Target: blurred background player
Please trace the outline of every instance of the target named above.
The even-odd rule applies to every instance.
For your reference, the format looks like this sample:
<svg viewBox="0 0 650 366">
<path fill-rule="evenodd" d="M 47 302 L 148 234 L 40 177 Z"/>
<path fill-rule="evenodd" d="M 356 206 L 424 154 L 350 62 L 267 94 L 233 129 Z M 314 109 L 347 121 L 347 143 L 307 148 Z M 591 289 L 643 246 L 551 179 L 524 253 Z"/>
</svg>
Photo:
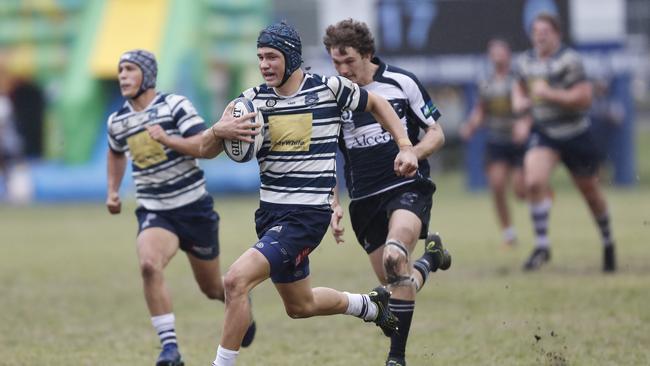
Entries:
<svg viewBox="0 0 650 366">
<path fill-rule="evenodd" d="M 410 258 L 419 238 L 426 239 L 435 184 L 431 181 L 427 158 L 444 145 L 444 135 L 439 123 L 440 113 L 419 81 L 412 73 L 386 64 L 375 56 L 374 39 L 366 24 L 352 19 L 346 19 L 328 27 L 323 42 L 339 75 L 349 79 L 368 91 L 387 99 L 401 120 L 401 128 L 408 134 L 408 143 L 412 143 L 418 160 L 418 172 L 412 177 L 399 176 L 394 173 L 393 160 L 400 150 L 397 144 L 372 114 L 364 111 L 346 111 L 343 115 L 342 136 L 339 143 L 346 160 L 345 169 L 346 182 L 351 201 L 349 208 L 352 226 L 359 242 L 369 256 L 371 265 L 379 281 L 390 288 L 392 293 L 388 306 L 399 320 L 399 331 L 393 334 L 386 365 L 405 365 L 405 350 L 414 310 L 416 293 L 424 284 L 430 271 L 449 268 L 451 258 L 442 246 L 439 236 L 431 235 L 426 242 L 424 255 L 413 263 Z M 342 244 L 344 229 L 342 225 L 343 209 L 335 193 L 331 225 L 335 240 Z M 425 132 L 421 139 L 418 134 Z"/>
<path fill-rule="evenodd" d="M 524 130 L 533 127 L 525 159 L 525 179 L 536 239 L 536 247 L 524 265 L 524 270 L 535 270 L 551 259 L 550 244 L 547 234 L 548 218 L 552 203 L 549 197 L 549 181 L 551 174 L 558 162 L 562 161 L 570 172 L 574 184 L 579 190 L 587 203 L 600 231 L 603 248 L 603 271 L 609 272 L 616 271 L 615 246 L 610 227 L 610 218 L 604 194 L 599 185 L 598 171 L 601 158 L 589 130 L 590 123 L 586 113 L 592 102 L 592 87 L 586 78 L 584 68 L 578 53 L 562 44 L 560 23 L 556 17 L 544 13 L 537 16 L 532 25 L 531 40 L 533 48 L 522 55 L 518 61 L 518 80 L 513 89 L 513 105 L 515 112 L 529 113 L 528 123 L 523 123 L 516 127 Z"/>
<path fill-rule="evenodd" d="M 485 126 L 487 130 L 487 140 L 485 150 L 485 163 L 486 173 L 494 204 L 502 233 L 503 243 L 508 246 L 516 244 L 517 238 L 508 207 L 507 200 L 507 186 L 511 182 L 516 198 L 525 199 L 525 191 L 523 171 L 523 159 L 527 134 L 516 136 L 512 133 L 516 118 L 512 112 L 511 103 L 512 86 L 515 81 L 514 75 L 511 70 L 511 52 L 509 44 L 503 39 L 493 39 L 488 43 L 487 54 L 492 66 L 491 74 L 479 84 L 479 98 L 470 115 L 467 122 L 461 127 L 460 135 L 463 140 L 469 140 L 479 127 Z"/>
<path fill-rule="evenodd" d="M 3 199 L 3 193 L 7 192 L 7 196 L 11 201 L 10 190 L 11 175 L 15 165 L 22 160 L 23 145 L 23 141 L 17 130 L 14 106 L 10 97 L 12 79 L 10 74 L 6 67 L 3 53 L 0 49 L 0 180 L 4 183 L 4 187 L 0 187 L 0 203 Z"/>
<path fill-rule="evenodd" d="M 126 100 L 123 106 L 108 118 L 109 149 L 108 154 L 108 184 L 106 205 L 111 214 L 119 214 L 121 210 L 119 188 L 126 168 L 127 156 L 131 159 L 138 206 L 135 212 L 138 220 L 137 250 L 145 297 L 152 323 L 160 338 L 162 350 L 157 361 L 156 366 L 173 366 L 184 365 L 178 350 L 171 296 L 165 284 L 163 271 L 179 249 L 185 251 L 200 289 L 208 298 L 224 301 L 224 293 L 219 263 L 218 214 L 214 211 L 212 197 L 206 193 L 203 171 L 198 166 L 200 135 L 205 128 L 204 122 L 188 99 L 182 96 L 155 92 L 157 63 L 153 54 L 144 50 L 133 50 L 124 53 L 120 58 L 118 66 L 118 77 L 121 94 Z M 255 332 L 255 322 L 249 323 L 245 345 L 250 344 Z"/>
<path fill-rule="evenodd" d="M 312 288 L 309 275 L 309 255 L 320 243 L 328 228 L 331 217 L 331 195 L 336 182 L 336 147 L 341 125 L 341 115 L 347 111 L 369 111 L 400 144 L 398 156 L 391 158 L 395 174 L 410 177 L 416 174 L 418 163 L 415 150 L 394 111 L 386 100 L 366 91 L 344 77 L 324 77 L 303 72 L 300 67 L 302 60 L 301 38 L 293 27 L 283 22 L 270 25 L 261 31 L 257 40 L 257 53 L 259 69 L 266 83 L 244 91 L 242 95 L 251 100 L 264 119 L 264 144 L 257 154 L 260 170 L 260 206 L 255 215 L 258 242 L 235 261 L 225 276 L 226 313 L 222 337 L 213 366 L 234 366 L 249 315 L 246 297 L 250 290 L 270 277 L 283 301 L 287 314 L 293 318 L 340 314 L 354 315 L 368 322 L 375 322 L 388 337 L 396 331 L 397 321 L 388 308 L 389 292 L 381 286 L 366 294 L 352 294 L 322 287 Z M 251 142 L 250 136 L 241 136 L 241 123 L 250 125 L 246 119 L 253 117 L 253 113 L 237 119 L 232 118 L 232 105 L 227 108 L 219 122 L 203 134 L 202 152 L 207 156 L 215 156 L 223 149 L 222 140 L 235 138 Z"/>
</svg>

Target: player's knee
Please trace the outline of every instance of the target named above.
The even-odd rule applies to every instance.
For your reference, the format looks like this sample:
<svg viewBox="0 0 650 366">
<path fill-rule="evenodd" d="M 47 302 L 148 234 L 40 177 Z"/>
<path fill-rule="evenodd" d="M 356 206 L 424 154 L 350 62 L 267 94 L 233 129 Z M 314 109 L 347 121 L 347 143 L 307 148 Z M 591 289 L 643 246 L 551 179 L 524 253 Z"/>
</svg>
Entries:
<svg viewBox="0 0 650 366">
<path fill-rule="evenodd" d="M 506 186 L 504 182 L 495 182 L 489 186 L 491 187 L 491 188 L 494 193 L 495 194 L 499 196 L 504 196 L 506 191 Z"/>
<path fill-rule="evenodd" d="M 160 263 L 150 259 L 145 258 L 140 260 L 140 270 L 141 274 L 144 279 L 150 279 L 162 273 L 163 267 Z"/>
<path fill-rule="evenodd" d="M 408 250 L 403 243 L 398 240 L 393 239 L 389 239 L 386 243 L 383 254 L 383 263 L 385 267 L 389 263 L 394 262 L 402 264 L 408 261 Z"/>
<path fill-rule="evenodd" d="M 210 285 L 200 284 L 200 288 L 202 292 L 207 298 L 211 300 L 215 300 L 224 301 L 224 291 L 223 287 L 211 284 Z"/>
<path fill-rule="evenodd" d="M 534 197 L 541 195 L 544 191 L 546 187 L 546 184 L 540 180 L 534 180 L 526 182 L 526 190 L 528 194 Z"/>
<path fill-rule="evenodd" d="M 231 270 L 226 273 L 224 277 L 224 287 L 225 295 L 226 299 L 232 299 L 238 297 L 247 295 L 247 291 L 244 279 L 238 272 Z"/>
<path fill-rule="evenodd" d="M 290 318 L 295 319 L 307 318 L 312 316 L 310 307 L 303 304 L 285 304 L 285 310 L 287 314 Z"/>
<path fill-rule="evenodd" d="M 408 263 L 408 250 L 402 243 L 396 240 L 388 240 L 384 249 L 383 264 L 385 270 L 387 283 L 392 285 L 408 278 L 410 278 L 410 273 Z"/>
<path fill-rule="evenodd" d="M 514 191 L 515 195 L 517 199 L 522 200 L 526 198 L 526 192 L 525 187 L 519 187 L 515 186 Z"/>
</svg>

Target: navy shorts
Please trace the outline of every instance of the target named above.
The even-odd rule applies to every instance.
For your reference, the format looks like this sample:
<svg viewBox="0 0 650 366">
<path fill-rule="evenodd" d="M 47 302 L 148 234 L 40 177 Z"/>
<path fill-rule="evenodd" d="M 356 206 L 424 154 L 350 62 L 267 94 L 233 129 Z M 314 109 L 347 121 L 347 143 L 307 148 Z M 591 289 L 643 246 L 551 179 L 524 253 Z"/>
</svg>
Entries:
<svg viewBox="0 0 650 366">
<path fill-rule="evenodd" d="M 420 218 L 422 225 L 420 239 L 426 238 L 429 224 L 432 205 L 432 197 L 436 189 L 435 184 L 428 180 L 421 180 L 375 195 L 359 200 L 355 200 L 350 203 L 349 209 L 352 226 L 359 243 L 369 255 L 384 244 L 387 238 L 389 220 L 392 212 L 398 209 L 404 209 L 412 212 Z"/>
<path fill-rule="evenodd" d="M 531 134 L 528 145 L 528 149 L 539 147 L 547 147 L 559 153 L 562 161 L 569 171 L 574 175 L 584 177 L 589 177 L 597 174 L 602 158 L 602 153 L 598 148 L 590 131 L 589 130 L 566 140 L 552 138 L 544 134 L 539 131 L 535 131 Z"/>
<path fill-rule="evenodd" d="M 213 200 L 210 195 L 206 195 L 198 200 L 187 205 L 169 210 L 149 210 L 140 206 L 135 211 L 138 221 L 138 234 L 147 228 L 156 227 L 163 228 L 175 234 L 179 238 L 180 249 L 200 259 L 209 260 L 216 258 L 219 254 L 218 226 L 219 218 L 213 207 Z"/>
<path fill-rule="evenodd" d="M 318 208 L 306 206 L 290 205 L 278 208 L 279 205 L 270 205 L 262 202 L 255 214 L 256 230 L 259 240 L 253 247 L 263 254 L 269 262 L 271 267 L 271 278 L 274 283 L 291 283 L 306 278 L 309 274 L 309 260 L 308 256 L 321 242 L 328 229 L 331 217 L 331 210 L 327 208 Z"/>
<path fill-rule="evenodd" d="M 485 165 L 496 162 L 504 162 L 510 166 L 515 167 L 523 167 L 523 159 L 526 149 L 525 145 L 519 145 L 512 143 L 502 144 L 490 142 L 486 143 L 485 158 Z"/>
</svg>

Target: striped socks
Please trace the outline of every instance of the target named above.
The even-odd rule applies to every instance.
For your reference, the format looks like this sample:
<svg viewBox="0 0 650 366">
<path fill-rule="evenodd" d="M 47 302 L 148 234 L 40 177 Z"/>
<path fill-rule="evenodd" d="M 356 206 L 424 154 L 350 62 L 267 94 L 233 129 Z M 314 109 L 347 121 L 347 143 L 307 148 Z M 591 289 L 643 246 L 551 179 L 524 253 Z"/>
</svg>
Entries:
<svg viewBox="0 0 650 366">
<path fill-rule="evenodd" d="M 163 347 L 169 344 L 177 344 L 177 340 L 175 330 L 175 317 L 173 313 L 170 313 L 151 317 L 151 321 L 153 326 L 156 330 L 160 339 L 161 345 Z"/>
<path fill-rule="evenodd" d="M 606 212 L 596 219 L 596 220 L 601 236 L 602 242 L 604 247 L 612 246 L 614 244 L 611 233 L 610 224 L 610 219 L 609 214 Z"/>
<path fill-rule="evenodd" d="M 391 298 L 389 301 L 389 308 L 394 315 L 399 319 L 399 331 L 394 333 L 391 337 L 391 342 L 389 354 L 390 359 L 391 358 L 405 359 L 406 346 L 415 307 L 415 301 L 395 299 Z"/>
<path fill-rule="evenodd" d="M 354 316 L 358 317 L 367 321 L 371 321 L 377 318 L 378 314 L 378 309 L 376 304 L 372 302 L 367 294 L 353 294 L 346 292 L 343 293 L 348 297 L 348 306 L 345 314 Z"/>
<path fill-rule="evenodd" d="M 547 248 L 551 245 L 547 235 L 548 229 L 548 223 L 549 215 L 552 204 L 551 198 L 546 198 L 537 203 L 533 203 L 529 206 L 535 232 L 536 247 L 541 248 Z"/>
</svg>

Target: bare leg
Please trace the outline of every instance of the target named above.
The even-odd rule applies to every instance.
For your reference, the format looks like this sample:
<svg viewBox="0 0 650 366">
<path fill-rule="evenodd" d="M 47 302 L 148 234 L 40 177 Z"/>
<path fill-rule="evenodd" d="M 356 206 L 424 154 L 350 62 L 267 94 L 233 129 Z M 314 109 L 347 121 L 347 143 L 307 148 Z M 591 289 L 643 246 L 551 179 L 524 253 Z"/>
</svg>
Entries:
<svg viewBox="0 0 650 366">
<path fill-rule="evenodd" d="M 202 260 L 195 257 L 190 254 L 187 255 L 193 271 L 195 279 L 201 290 L 208 298 L 218 300 L 224 302 L 224 294 L 223 281 L 220 270 L 220 265 L 219 256 L 210 260 Z"/>
<path fill-rule="evenodd" d="M 539 203 L 549 196 L 551 191 L 549 183 L 551 175 L 560 158 L 556 151 L 543 147 L 530 149 L 526 154 L 525 159 L 525 168 L 524 172 L 525 176 L 526 194 L 528 199 L 531 204 Z"/>
<path fill-rule="evenodd" d="M 178 249 L 178 238 L 172 233 L 162 228 L 154 227 L 140 232 L 137 239 L 137 251 L 140 269 L 143 281 L 144 292 L 145 298 L 149 311 L 152 316 L 167 314 L 172 312 L 172 305 L 170 293 L 165 284 L 163 272 L 167 265 Z"/>
<path fill-rule="evenodd" d="M 232 265 L 225 276 L 224 283 L 225 288 L 226 306 L 222 336 L 220 345 L 226 349 L 235 351 L 239 349 L 243 338 L 251 321 L 250 303 L 248 297 L 249 291 L 270 276 L 270 265 L 265 256 L 255 249 L 249 247 Z"/>
<path fill-rule="evenodd" d="M 340 314 L 344 314 L 348 306 L 348 299 L 346 294 L 337 290 L 323 287 L 311 288 L 311 282 L 309 277 L 292 283 L 279 283 L 274 285 L 283 300 L 286 312 L 292 318 L 306 318 L 314 316 L 318 316 Z"/>
<path fill-rule="evenodd" d="M 511 220 L 507 200 L 507 186 L 510 170 L 509 165 L 503 161 L 496 161 L 489 164 L 487 168 L 487 174 L 489 183 L 493 198 L 494 205 L 496 210 L 503 238 L 503 243 L 506 245 L 513 245 L 516 241 L 516 237 Z"/>
<path fill-rule="evenodd" d="M 608 272 L 612 272 L 616 270 L 615 246 L 611 230 L 610 221 L 606 200 L 603 192 L 599 184 L 597 175 L 590 177 L 582 177 L 573 175 L 574 182 L 582 194 L 587 203 L 598 228 L 603 246 L 603 271 Z"/>
<path fill-rule="evenodd" d="M 421 221 L 415 214 L 407 210 L 400 209 L 393 212 L 390 218 L 387 245 L 385 245 L 383 255 L 383 261 L 386 274 L 389 284 L 392 294 L 391 298 L 406 300 L 414 300 L 416 291 L 412 282 L 400 281 L 402 282 L 390 281 L 391 277 L 396 278 L 410 279 L 413 271 L 412 263 L 410 259 L 410 254 L 415 248 L 421 229 Z M 406 250 L 406 253 L 396 245 L 388 245 L 392 239 L 402 244 Z"/>
<path fill-rule="evenodd" d="M 535 248 L 530 256 L 524 264 L 524 270 L 536 270 L 542 265 L 550 260 L 550 242 L 548 238 L 548 220 L 552 203 L 549 196 L 551 191 L 549 184 L 550 177 L 560 158 L 558 153 L 551 149 L 546 147 L 537 147 L 530 150 L 526 153 L 524 162 L 526 189 L 530 207 L 530 212 L 535 232 Z"/>
<path fill-rule="evenodd" d="M 487 168 L 487 175 L 490 188 L 492 192 L 495 207 L 501 228 L 501 229 L 505 229 L 511 226 L 510 218 L 507 203 L 506 196 L 507 176 L 509 172 L 508 165 L 504 162 L 500 161 L 491 163 Z"/>
<path fill-rule="evenodd" d="M 578 189 L 580 191 L 588 206 L 592 215 L 595 219 L 608 212 L 606 200 L 603 192 L 599 184 L 599 180 L 597 175 L 589 177 L 584 177 L 573 175 L 572 176 L 574 183 Z"/>
</svg>

